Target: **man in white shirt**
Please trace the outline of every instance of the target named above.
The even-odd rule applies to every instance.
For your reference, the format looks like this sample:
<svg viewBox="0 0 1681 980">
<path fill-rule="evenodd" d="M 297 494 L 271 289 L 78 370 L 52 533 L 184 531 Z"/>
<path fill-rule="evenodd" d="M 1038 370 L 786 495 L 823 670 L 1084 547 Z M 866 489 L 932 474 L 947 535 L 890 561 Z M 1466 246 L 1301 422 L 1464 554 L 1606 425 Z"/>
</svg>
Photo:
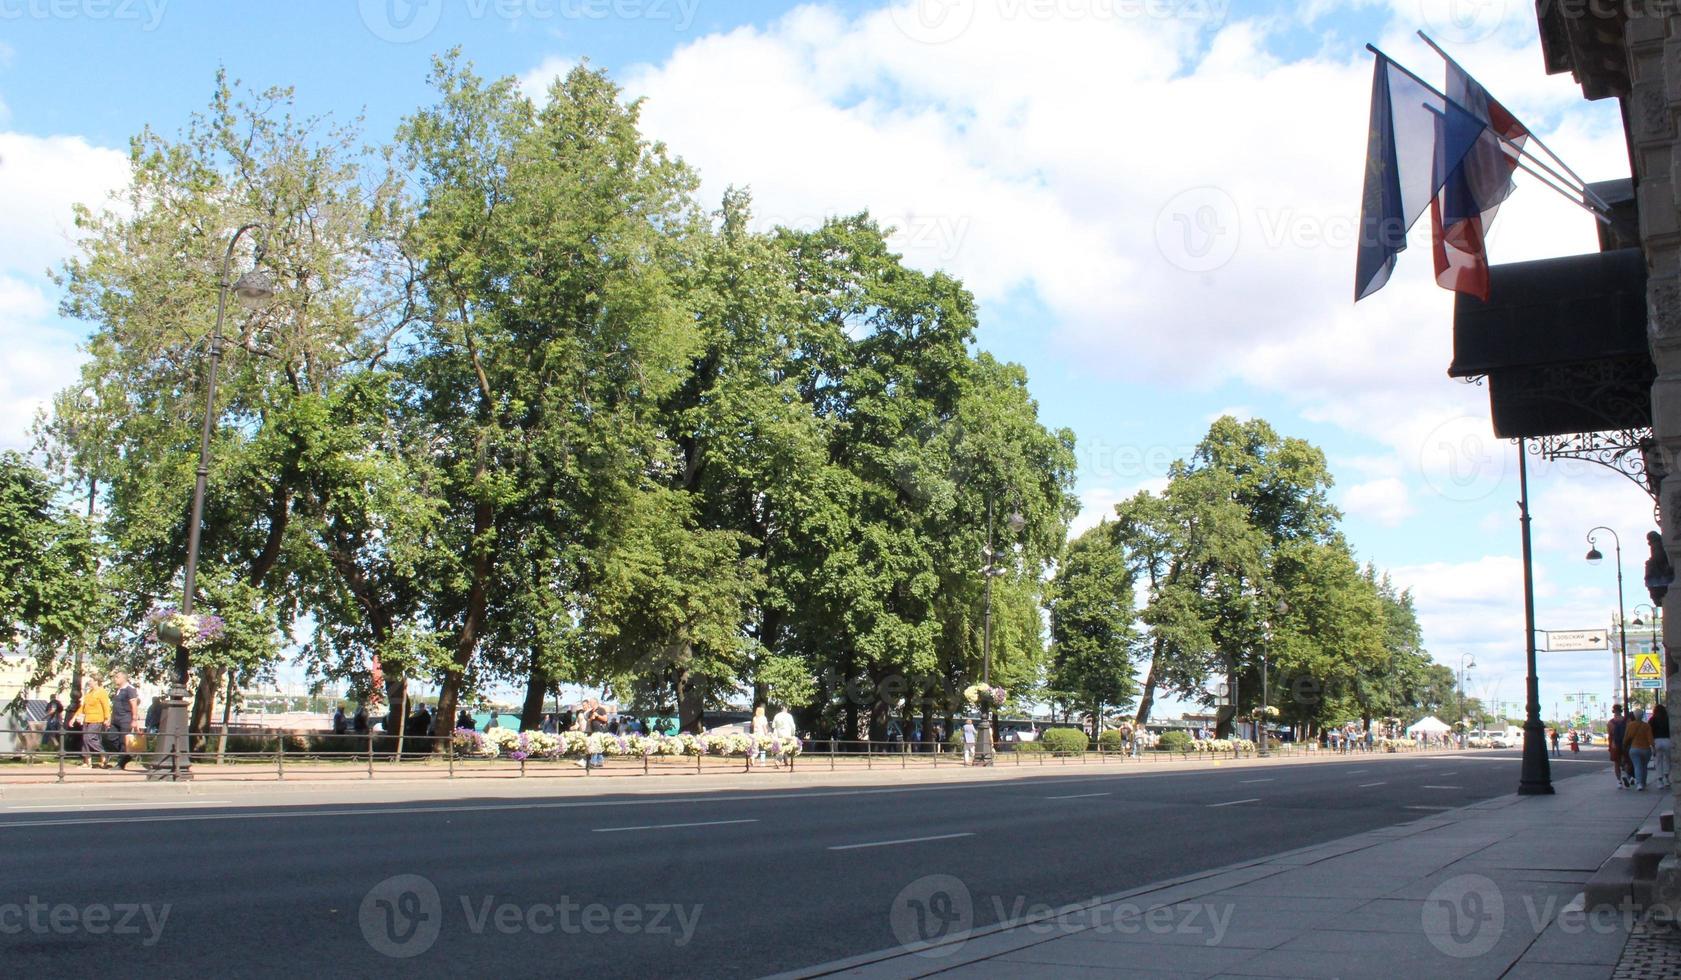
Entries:
<svg viewBox="0 0 1681 980">
<path fill-rule="evenodd" d="M 771 723 L 771 733 L 781 741 L 795 737 L 795 720 L 784 704 L 774 716 Z M 779 764 L 785 764 L 792 769 L 792 761 L 790 757 L 779 753 Z"/>
<path fill-rule="evenodd" d="M 977 733 L 972 719 L 966 719 L 962 731 L 962 735 L 964 750 L 964 765 L 973 765 Z"/>
</svg>

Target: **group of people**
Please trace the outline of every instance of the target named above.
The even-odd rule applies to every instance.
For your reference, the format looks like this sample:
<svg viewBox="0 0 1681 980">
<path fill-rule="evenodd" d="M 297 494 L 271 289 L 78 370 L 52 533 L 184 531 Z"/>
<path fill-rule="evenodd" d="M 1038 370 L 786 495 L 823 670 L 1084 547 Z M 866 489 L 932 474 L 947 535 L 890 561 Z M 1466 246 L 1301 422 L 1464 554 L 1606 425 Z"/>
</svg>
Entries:
<svg viewBox="0 0 1681 980">
<path fill-rule="evenodd" d="M 96 674 L 86 677 L 81 697 L 74 702 L 74 709 L 69 709 L 55 696 L 49 699 L 41 726 L 44 746 L 70 749 L 73 740 L 79 738 L 82 761 L 79 768 L 124 769 L 143 751 L 144 733 L 155 734 L 161 725 L 164 703 L 162 694 L 154 696 L 143 714 L 140 709 L 142 698 L 126 671 L 116 670 L 111 674 L 111 691 Z"/>
<path fill-rule="evenodd" d="M 1619 788 L 1643 791 L 1647 788 L 1649 766 L 1655 759 L 1659 787 L 1668 787 L 1671 783 L 1671 742 L 1669 720 L 1666 708 L 1660 704 L 1653 709 L 1649 718 L 1641 708 L 1632 708 L 1625 714 L 1623 705 L 1613 705 L 1611 720 L 1607 727 L 1609 753 Z"/>
<path fill-rule="evenodd" d="M 751 734 L 756 736 L 767 735 L 774 735 L 780 738 L 790 738 L 796 735 L 796 722 L 786 705 L 781 706 L 773 718 L 767 718 L 765 704 L 756 705 L 750 725 Z M 767 764 L 767 755 L 765 749 L 760 747 L 749 762 L 750 766 Z M 785 765 L 792 767 L 792 762 L 779 756 L 773 763 L 778 767 Z"/>
</svg>

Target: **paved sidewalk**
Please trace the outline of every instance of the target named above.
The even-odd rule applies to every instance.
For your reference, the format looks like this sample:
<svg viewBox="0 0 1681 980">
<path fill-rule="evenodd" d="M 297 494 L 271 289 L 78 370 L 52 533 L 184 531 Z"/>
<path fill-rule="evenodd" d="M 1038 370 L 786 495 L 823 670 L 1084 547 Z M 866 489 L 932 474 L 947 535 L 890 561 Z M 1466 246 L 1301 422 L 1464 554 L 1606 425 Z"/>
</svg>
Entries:
<svg viewBox="0 0 1681 980">
<path fill-rule="evenodd" d="M 1602 772 L 1557 780 L 1557 795 L 1519 798 L 1514 794 L 1396 826 L 1112 896 L 1085 905 L 1017 917 L 1013 926 L 937 935 L 939 923 L 955 921 L 953 895 L 916 897 L 920 907 L 946 914 L 911 917 L 894 908 L 895 934 L 909 945 L 794 973 L 879 978 L 923 977 L 1051 977 L 1568 978 L 1611 978 L 1636 916 L 1628 911 L 1582 912 L 1579 896 L 1587 879 L 1645 822 L 1673 799 L 1666 794 L 1619 792 Z"/>
<path fill-rule="evenodd" d="M 1030 764 L 975 768 L 959 766 L 842 764 L 831 771 L 821 754 L 802 759 L 793 770 L 765 769 L 743 772 L 740 764 L 709 766 L 703 775 L 686 766 L 644 775 L 634 763 L 589 773 L 565 763 L 531 767 L 524 777 L 514 765 L 448 778 L 444 771 L 381 773 L 375 780 L 343 768 L 326 772 L 288 765 L 285 781 L 272 778 L 197 778 L 183 783 L 147 782 L 140 772 L 80 771 L 62 783 L 45 779 L 9 781 L 0 772 L 0 806 L 9 803 L 43 804 L 55 801 L 120 801 L 204 798 L 303 802 L 317 796 L 338 801 L 418 800 L 492 796 L 700 793 L 725 790 L 952 783 L 1039 778 L 1068 779 L 1158 775 L 1264 767 L 1351 764 L 1377 766 L 1460 754 L 1444 752 L 1349 755 L 1307 754 L 1288 757 L 1202 758 L 1147 760 L 1048 759 Z M 209 777 L 208 768 L 195 767 L 195 777 Z"/>
</svg>

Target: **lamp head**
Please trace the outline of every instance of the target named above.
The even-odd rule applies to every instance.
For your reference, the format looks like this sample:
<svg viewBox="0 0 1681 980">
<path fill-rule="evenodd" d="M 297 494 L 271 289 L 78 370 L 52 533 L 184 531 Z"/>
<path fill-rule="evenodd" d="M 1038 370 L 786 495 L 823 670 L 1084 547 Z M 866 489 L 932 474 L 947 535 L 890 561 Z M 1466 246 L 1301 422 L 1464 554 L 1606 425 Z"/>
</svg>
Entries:
<svg viewBox="0 0 1681 980">
<path fill-rule="evenodd" d="M 1019 510 L 1012 512 L 1008 519 L 1008 525 L 1011 531 L 1018 534 L 1022 531 L 1026 524 L 1026 520 Z"/>
<path fill-rule="evenodd" d="M 275 290 L 272 278 L 268 273 L 261 270 L 253 269 L 240 277 L 232 286 L 232 290 L 239 304 L 249 310 L 258 310 L 268 305 L 275 295 Z"/>
<path fill-rule="evenodd" d="M 1592 565 L 1597 565 L 1601 563 L 1603 559 L 1602 553 L 1595 547 L 1591 547 L 1585 557 L 1586 561 Z"/>
</svg>

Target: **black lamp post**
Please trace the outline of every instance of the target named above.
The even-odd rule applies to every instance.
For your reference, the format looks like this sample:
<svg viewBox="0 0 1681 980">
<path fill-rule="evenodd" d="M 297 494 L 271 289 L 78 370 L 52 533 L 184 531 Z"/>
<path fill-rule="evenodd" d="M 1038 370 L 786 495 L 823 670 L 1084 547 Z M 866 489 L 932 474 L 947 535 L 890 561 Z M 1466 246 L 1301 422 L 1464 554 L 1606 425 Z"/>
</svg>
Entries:
<svg viewBox="0 0 1681 980">
<path fill-rule="evenodd" d="M 1629 699 L 1629 689 L 1627 673 L 1627 654 L 1626 621 L 1624 613 L 1624 594 L 1620 539 L 1615 530 L 1602 526 L 1591 529 L 1587 537 L 1590 548 L 1585 557 L 1590 564 L 1598 565 L 1604 557 L 1595 546 L 1594 534 L 1600 531 L 1604 531 L 1613 537 L 1616 558 L 1618 591 L 1618 623 L 1620 638 L 1618 655 L 1617 676 L 1619 677 L 1623 703 L 1626 709 Z"/>
<path fill-rule="evenodd" d="M 982 570 L 985 581 L 983 640 L 983 671 L 982 684 L 990 690 L 991 630 L 992 616 L 991 604 L 993 579 L 1007 572 L 1007 568 L 999 564 L 993 536 L 993 504 L 989 498 L 987 505 L 987 544 L 984 552 L 985 564 Z M 983 708 L 977 727 L 977 744 L 976 765 L 993 765 L 994 757 L 992 707 Z M 1013 511 L 1007 521 L 1012 534 L 1019 534 L 1025 526 L 1025 517 L 1018 511 Z"/>
<path fill-rule="evenodd" d="M 1462 656 L 1459 677 L 1459 695 L 1460 717 L 1459 721 L 1461 744 L 1462 749 L 1464 745 L 1464 740 L 1467 736 L 1468 728 L 1466 723 L 1465 704 L 1465 691 L 1466 685 L 1465 676 L 1468 671 L 1476 666 L 1473 655 L 1465 652 Z"/>
<path fill-rule="evenodd" d="M 253 269 L 234 281 L 229 279 L 233 254 L 243 234 L 261 226 L 251 222 L 240 227 L 228 244 L 221 267 L 216 318 L 211 338 L 206 376 L 206 401 L 201 430 L 201 441 L 189 527 L 181 612 L 184 617 L 192 614 L 212 438 L 216 417 L 215 400 L 218 369 L 223 347 L 222 332 L 229 292 L 249 311 L 261 308 L 274 296 L 274 284 L 266 273 Z M 151 780 L 183 781 L 192 779 L 187 710 L 190 659 L 184 636 L 159 636 L 175 645 L 173 680 L 165 699 L 159 746 L 146 777 Z"/>
<path fill-rule="evenodd" d="M 1268 672 L 1270 652 L 1274 639 L 1274 621 L 1269 617 L 1266 623 L 1266 641 L 1262 649 L 1262 678 L 1263 694 L 1257 727 L 1257 754 L 1264 757 L 1269 754 L 1265 726 L 1270 715 L 1270 694 Z M 1279 599 L 1275 606 L 1275 612 L 1280 616 L 1287 614 L 1290 607 L 1285 600 Z"/>
</svg>

